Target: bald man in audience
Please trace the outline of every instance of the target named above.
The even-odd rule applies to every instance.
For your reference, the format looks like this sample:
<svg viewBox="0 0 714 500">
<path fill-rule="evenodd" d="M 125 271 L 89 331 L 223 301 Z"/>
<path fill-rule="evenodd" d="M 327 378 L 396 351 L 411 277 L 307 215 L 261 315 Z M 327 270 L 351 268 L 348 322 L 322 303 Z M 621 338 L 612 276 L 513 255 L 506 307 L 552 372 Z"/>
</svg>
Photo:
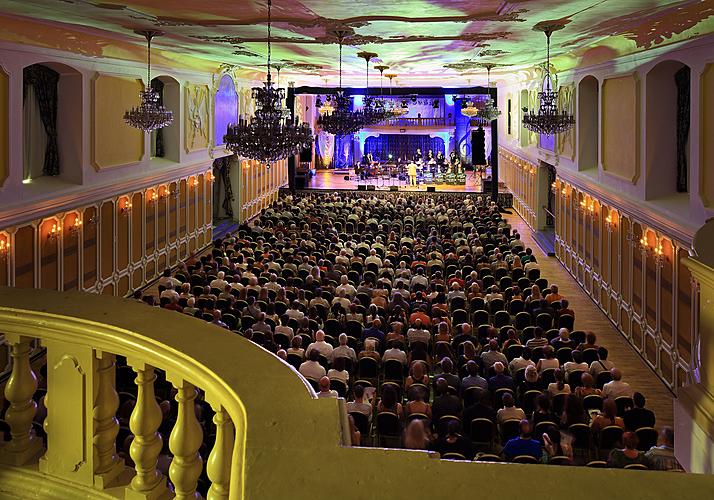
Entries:
<svg viewBox="0 0 714 500">
<path fill-rule="evenodd" d="M 317 394 L 318 398 L 338 398 L 338 391 L 330 389 L 330 380 L 326 375 L 320 378 L 318 382 L 320 390 Z"/>
<path fill-rule="evenodd" d="M 309 344 L 306 350 L 306 355 L 310 356 L 309 355 L 312 350 L 316 350 L 322 355 L 329 361 L 333 360 L 332 359 L 333 351 L 333 346 L 325 341 L 325 334 L 323 330 L 318 330 L 315 335 L 315 342 Z"/>
<path fill-rule="evenodd" d="M 612 381 L 605 384 L 602 391 L 603 397 L 608 398 L 628 397 L 632 397 L 634 393 L 630 385 L 626 382 L 622 381 L 622 374 L 621 370 L 617 368 L 614 368 L 610 370 Z"/>
</svg>

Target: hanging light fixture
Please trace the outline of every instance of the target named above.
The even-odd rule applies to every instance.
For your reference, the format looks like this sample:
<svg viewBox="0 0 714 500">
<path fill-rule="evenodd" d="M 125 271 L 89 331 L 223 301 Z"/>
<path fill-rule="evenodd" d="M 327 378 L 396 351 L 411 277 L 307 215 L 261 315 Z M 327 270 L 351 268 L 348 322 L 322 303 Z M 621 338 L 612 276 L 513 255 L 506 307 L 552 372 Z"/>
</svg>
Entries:
<svg viewBox="0 0 714 500">
<path fill-rule="evenodd" d="M 331 134 L 338 136 L 348 135 L 356 132 L 362 129 L 366 124 L 366 117 L 364 111 L 354 111 L 350 109 L 350 98 L 344 94 L 342 86 L 342 47 L 348 31 L 338 30 L 333 33 L 337 40 L 339 45 L 339 86 L 336 96 L 332 97 L 332 102 L 335 107 L 333 111 L 328 113 L 322 114 L 318 119 L 318 123 L 323 130 Z"/>
<path fill-rule="evenodd" d="M 475 102 L 472 98 L 468 98 L 464 95 L 462 103 L 461 114 L 470 118 L 474 118 L 479 114 L 479 109 Z M 468 88 L 471 86 L 471 80 L 467 79 Z"/>
<path fill-rule="evenodd" d="M 365 125 L 372 125 L 384 121 L 388 116 L 388 114 L 384 108 L 385 107 L 379 105 L 381 101 L 377 100 L 370 96 L 369 83 L 369 64 L 370 60 L 377 57 L 377 53 L 362 51 L 357 54 L 358 57 L 365 59 L 366 63 L 366 96 L 365 96 L 363 109 L 365 116 Z"/>
<path fill-rule="evenodd" d="M 403 116 L 409 112 L 408 104 L 406 99 L 402 99 L 400 103 L 395 102 L 397 101 L 392 101 L 389 107 L 387 108 L 390 114 L 391 115 L 397 117 Z M 387 74 L 385 75 L 390 81 L 390 98 L 392 94 L 392 80 L 398 76 L 395 74 Z"/>
<path fill-rule="evenodd" d="M 332 113 L 335 109 L 332 103 L 332 99 L 330 95 L 326 96 L 324 102 L 322 97 L 318 95 L 316 101 L 315 105 L 318 110 L 320 114 Z M 322 77 L 326 88 L 328 79 L 327 77 Z"/>
<path fill-rule="evenodd" d="M 374 68 L 380 71 L 380 92 L 379 97 L 376 101 L 376 105 L 384 109 L 387 115 L 391 115 L 388 109 L 384 99 L 383 92 L 383 78 L 385 70 L 389 69 L 389 66 L 383 64 L 381 65 L 376 65 Z M 385 117 L 389 118 L 390 116 Z"/>
<path fill-rule="evenodd" d="M 488 98 L 486 101 L 484 106 L 478 112 L 477 117 L 481 120 L 489 123 L 497 119 L 501 115 L 501 111 L 496 107 L 496 103 L 491 96 L 490 75 L 490 71 L 495 65 L 491 63 L 487 63 L 483 65 L 487 70 L 488 74 L 487 79 L 487 84 Z"/>
<path fill-rule="evenodd" d="M 159 104 L 160 96 L 158 92 L 151 88 L 151 41 L 154 37 L 163 35 L 163 32 L 154 30 L 136 30 L 135 33 L 144 36 L 147 41 L 147 81 L 145 89 L 140 92 L 140 102 L 139 106 L 125 112 L 123 119 L 127 125 L 148 132 L 168 126 L 173 122 L 173 113 Z"/>
<path fill-rule="evenodd" d="M 545 69 L 545 89 L 538 94 L 540 105 L 537 114 L 525 107 L 523 108 L 524 114 L 522 121 L 524 127 L 533 132 L 546 135 L 551 135 L 561 133 L 566 131 L 573 127 L 575 123 L 574 117 L 565 110 L 558 110 L 557 106 L 558 92 L 551 89 L 550 66 L 550 39 L 553 32 L 565 27 L 561 25 L 547 25 L 542 27 L 534 28 L 545 33 L 547 40 L 547 57 Z"/>
<path fill-rule="evenodd" d="M 270 168 L 271 163 L 297 154 L 312 143 L 314 139 L 310 126 L 306 123 L 299 124 L 298 120 L 293 120 L 289 117 L 290 112 L 282 106 L 285 96 L 285 90 L 274 86 L 271 80 L 271 10 L 272 0 L 268 0 L 267 47 L 267 78 L 262 87 L 253 87 L 252 94 L 256 109 L 253 117 L 249 121 L 241 116 L 237 124 L 229 124 L 224 139 L 227 149 L 240 156 L 259 161 Z"/>
</svg>

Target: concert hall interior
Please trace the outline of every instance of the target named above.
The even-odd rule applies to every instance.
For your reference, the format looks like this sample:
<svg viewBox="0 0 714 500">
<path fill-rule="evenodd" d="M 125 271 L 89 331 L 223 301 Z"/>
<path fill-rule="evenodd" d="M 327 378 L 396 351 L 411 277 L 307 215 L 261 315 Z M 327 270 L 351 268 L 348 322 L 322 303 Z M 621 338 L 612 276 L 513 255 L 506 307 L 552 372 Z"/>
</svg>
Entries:
<svg viewBox="0 0 714 500">
<path fill-rule="evenodd" d="M 466 498 L 707 499 L 714 493 L 714 0 L 0 0 L 0 498 L 41 499 L 361 499 L 429 500 Z"/>
</svg>

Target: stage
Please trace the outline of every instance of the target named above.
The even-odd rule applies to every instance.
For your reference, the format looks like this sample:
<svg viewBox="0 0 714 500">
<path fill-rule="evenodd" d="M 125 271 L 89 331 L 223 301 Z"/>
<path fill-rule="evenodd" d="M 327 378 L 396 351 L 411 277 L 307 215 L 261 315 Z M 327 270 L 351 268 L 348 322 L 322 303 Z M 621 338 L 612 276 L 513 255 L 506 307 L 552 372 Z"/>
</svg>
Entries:
<svg viewBox="0 0 714 500">
<path fill-rule="evenodd" d="M 306 180 L 305 189 L 336 190 L 358 190 L 360 185 L 365 185 L 367 190 L 384 191 L 394 190 L 408 192 L 426 192 L 428 187 L 433 187 L 436 192 L 469 193 L 477 193 L 487 195 L 484 191 L 482 181 L 474 171 L 466 171 L 466 184 L 450 184 L 420 183 L 415 186 L 410 186 L 408 181 L 389 176 L 373 176 L 367 179 L 359 179 L 353 168 L 349 170 L 317 170 L 314 176 Z M 499 193 L 508 193 L 505 187 L 499 186 Z"/>
</svg>

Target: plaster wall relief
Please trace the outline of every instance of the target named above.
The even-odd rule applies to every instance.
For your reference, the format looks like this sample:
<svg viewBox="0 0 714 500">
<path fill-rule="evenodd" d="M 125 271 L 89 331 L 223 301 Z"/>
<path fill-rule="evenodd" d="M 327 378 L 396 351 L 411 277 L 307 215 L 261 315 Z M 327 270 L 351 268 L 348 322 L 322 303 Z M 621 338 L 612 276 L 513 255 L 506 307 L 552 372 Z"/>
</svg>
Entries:
<svg viewBox="0 0 714 500">
<path fill-rule="evenodd" d="M 575 160 L 576 126 L 557 136 L 557 153 L 561 156 L 565 157 L 571 160 Z M 577 120 L 576 111 L 576 88 L 574 84 L 570 84 L 559 87 L 558 104 L 559 109 L 565 110 Z"/>
<path fill-rule="evenodd" d="M 187 83 L 185 89 L 185 148 L 187 153 L 206 149 L 210 143 L 211 113 L 211 102 L 210 93 L 208 85 Z"/>
</svg>

